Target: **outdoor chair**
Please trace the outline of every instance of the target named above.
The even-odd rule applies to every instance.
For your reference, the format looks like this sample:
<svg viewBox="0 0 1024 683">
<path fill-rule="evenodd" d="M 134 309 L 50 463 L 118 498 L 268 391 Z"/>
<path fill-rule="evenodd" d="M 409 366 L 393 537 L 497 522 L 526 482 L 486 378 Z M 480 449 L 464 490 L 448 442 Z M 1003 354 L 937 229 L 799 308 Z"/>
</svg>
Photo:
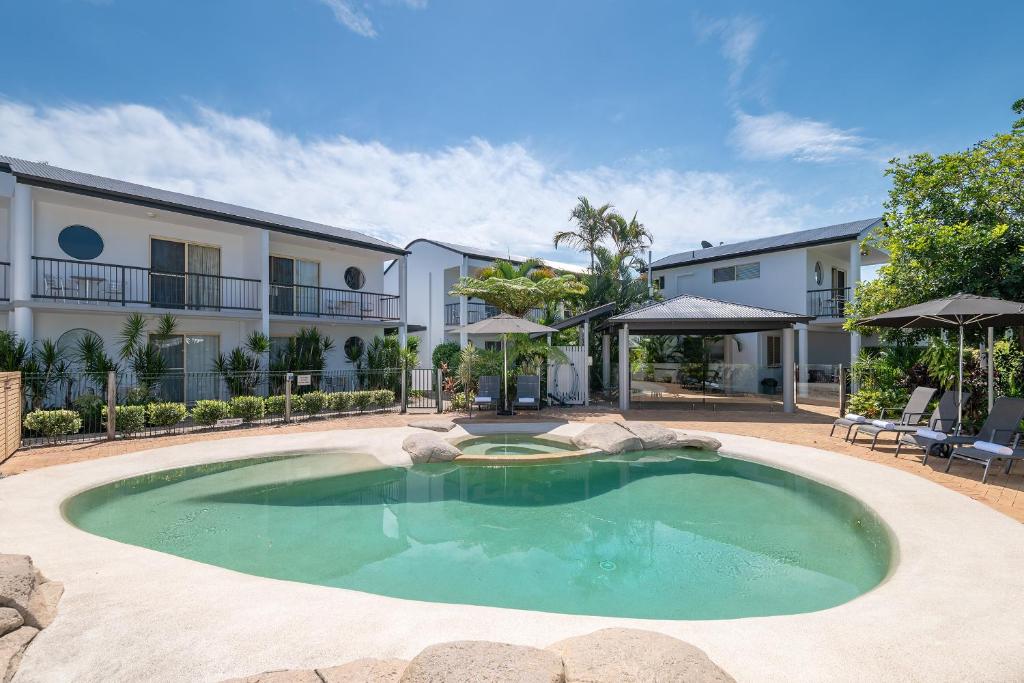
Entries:
<svg viewBox="0 0 1024 683">
<path fill-rule="evenodd" d="M 923 417 L 931 400 L 937 389 L 926 387 L 918 387 L 912 393 L 906 405 L 903 409 L 899 424 L 912 424 L 920 421 Z M 872 424 L 866 417 L 848 412 L 847 415 L 834 421 L 830 435 L 833 435 L 837 427 L 847 427 L 847 432 L 843 440 L 849 440 L 854 429 L 861 425 Z M 880 420 L 884 420 L 887 411 L 892 413 L 899 409 L 883 408 L 880 415 Z"/>
<path fill-rule="evenodd" d="M 927 435 L 915 434 L 914 444 L 925 449 L 923 464 L 927 464 L 928 457 L 939 449 L 950 452 L 955 448 L 968 446 L 979 440 L 1001 445 L 1009 444 L 1017 433 L 1022 419 L 1024 419 L 1024 398 L 1001 398 L 996 399 L 992 409 L 976 435 L 966 435 L 958 432 L 949 434 Z"/>
<path fill-rule="evenodd" d="M 501 394 L 500 389 L 500 378 L 497 376 L 482 376 L 479 378 L 477 395 L 474 399 L 471 407 L 477 407 L 478 410 L 484 407 L 492 408 L 496 408 L 499 402 Z"/>
<path fill-rule="evenodd" d="M 957 406 L 956 402 L 957 392 L 948 390 L 942 397 L 936 409 L 930 418 L 926 428 L 917 428 L 901 432 L 897 439 L 894 457 L 898 457 L 904 446 L 918 447 L 925 451 L 926 460 L 929 452 L 938 449 L 949 435 L 959 433 L 960 427 L 957 416 Z M 968 393 L 962 393 L 960 402 L 965 403 L 968 399 Z"/>
<path fill-rule="evenodd" d="M 920 418 L 907 423 L 895 423 L 883 420 L 874 420 L 870 423 L 858 424 L 854 428 L 849 442 L 854 443 L 859 435 L 863 433 L 872 437 L 871 450 L 875 449 L 879 435 L 889 433 L 894 434 L 898 445 L 900 435 L 914 433 L 921 429 Z M 944 393 L 931 417 L 928 421 L 927 430 L 942 432 L 942 424 L 937 425 L 933 424 L 937 418 L 943 423 L 948 423 L 952 429 L 956 421 L 956 392 L 950 391 Z"/>
<path fill-rule="evenodd" d="M 982 476 L 981 483 L 986 483 L 988 474 L 991 466 L 996 460 L 1006 460 L 1007 462 L 1004 473 L 1009 475 L 1014 461 L 1024 460 L 1024 449 L 1019 448 L 1020 434 L 1015 434 L 1010 445 L 1006 445 L 978 440 L 971 445 L 954 448 L 951 453 L 944 472 L 949 472 L 953 459 L 959 459 L 983 465 L 984 471 Z"/>
<path fill-rule="evenodd" d="M 535 375 L 523 375 L 516 377 L 516 397 L 513 407 L 530 408 L 540 411 L 540 377 Z"/>
</svg>

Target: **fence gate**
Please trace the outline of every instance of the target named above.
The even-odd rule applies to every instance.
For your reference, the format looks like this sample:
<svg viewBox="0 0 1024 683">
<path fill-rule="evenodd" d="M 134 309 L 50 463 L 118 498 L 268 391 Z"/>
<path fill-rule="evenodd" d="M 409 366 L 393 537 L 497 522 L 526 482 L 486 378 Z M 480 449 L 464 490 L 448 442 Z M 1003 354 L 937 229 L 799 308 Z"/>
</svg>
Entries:
<svg viewBox="0 0 1024 683">
<path fill-rule="evenodd" d="M 407 388 L 407 408 L 412 409 L 427 409 L 436 410 L 438 406 L 437 399 L 440 389 L 438 385 L 437 370 L 433 368 L 416 368 L 410 370 L 409 384 Z"/>
<path fill-rule="evenodd" d="M 0 374 L 0 410 L 3 416 L 3 445 L 0 451 L 0 462 L 4 461 L 17 450 L 21 443 L 22 413 L 21 376 L 19 372 L 5 372 Z"/>
<path fill-rule="evenodd" d="M 563 352 L 567 358 L 568 363 L 553 363 L 548 366 L 547 381 L 547 391 L 552 401 L 570 405 L 582 405 L 589 402 L 589 373 L 587 349 L 582 346 L 559 346 L 555 347 Z"/>
</svg>

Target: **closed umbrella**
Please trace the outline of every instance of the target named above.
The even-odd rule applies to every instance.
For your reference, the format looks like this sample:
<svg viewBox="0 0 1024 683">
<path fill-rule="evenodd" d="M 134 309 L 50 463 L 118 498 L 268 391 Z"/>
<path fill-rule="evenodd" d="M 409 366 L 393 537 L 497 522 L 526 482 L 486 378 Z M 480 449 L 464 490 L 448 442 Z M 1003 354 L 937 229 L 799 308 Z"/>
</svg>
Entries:
<svg viewBox="0 0 1024 683">
<path fill-rule="evenodd" d="M 502 313 L 461 328 L 460 331 L 470 334 L 502 334 L 503 362 L 503 375 L 505 402 L 505 410 L 507 411 L 508 390 L 507 381 L 508 374 L 507 361 L 507 335 L 521 333 L 528 334 L 557 332 L 553 328 L 508 314 Z"/>
<path fill-rule="evenodd" d="M 958 405 L 958 422 L 962 421 L 963 361 L 964 333 L 966 328 L 972 328 L 1017 326 L 1024 324 L 1024 304 L 995 298 L 962 293 L 891 311 L 859 320 L 857 324 L 862 326 L 913 329 L 957 328 L 959 332 Z M 992 387 L 989 383 L 989 402 L 991 406 Z M 990 358 L 993 349 L 989 349 Z"/>
</svg>

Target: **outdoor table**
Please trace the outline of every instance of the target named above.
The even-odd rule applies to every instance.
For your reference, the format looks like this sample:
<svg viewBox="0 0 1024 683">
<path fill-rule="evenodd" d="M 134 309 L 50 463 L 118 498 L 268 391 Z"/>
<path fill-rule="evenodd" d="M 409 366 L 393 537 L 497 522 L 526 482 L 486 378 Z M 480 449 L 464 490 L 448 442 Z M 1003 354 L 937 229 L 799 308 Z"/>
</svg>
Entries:
<svg viewBox="0 0 1024 683">
<path fill-rule="evenodd" d="M 87 275 L 73 275 L 70 279 L 78 283 L 84 284 L 85 295 L 81 298 L 90 299 L 94 298 L 93 293 L 95 289 L 98 293 L 100 283 L 104 282 L 105 278 L 99 276 Z"/>
</svg>

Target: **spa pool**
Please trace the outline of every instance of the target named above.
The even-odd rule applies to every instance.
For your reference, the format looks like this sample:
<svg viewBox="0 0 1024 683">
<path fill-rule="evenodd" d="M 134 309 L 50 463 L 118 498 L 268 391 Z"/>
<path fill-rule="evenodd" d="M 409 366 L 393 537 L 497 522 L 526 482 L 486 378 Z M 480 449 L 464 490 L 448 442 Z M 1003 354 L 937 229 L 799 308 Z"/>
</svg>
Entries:
<svg viewBox="0 0 1024 683">
<path fill-rule="evenodd" d="M 469 455 L 539 455 L 563 452 L 573 452 L 581 450 L 569 441 L 560 441 L 526 434 L 506 433 L 498 433 L 461 440 L 456 444 L 462 452 Z"/>
</svg>

